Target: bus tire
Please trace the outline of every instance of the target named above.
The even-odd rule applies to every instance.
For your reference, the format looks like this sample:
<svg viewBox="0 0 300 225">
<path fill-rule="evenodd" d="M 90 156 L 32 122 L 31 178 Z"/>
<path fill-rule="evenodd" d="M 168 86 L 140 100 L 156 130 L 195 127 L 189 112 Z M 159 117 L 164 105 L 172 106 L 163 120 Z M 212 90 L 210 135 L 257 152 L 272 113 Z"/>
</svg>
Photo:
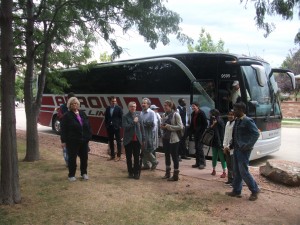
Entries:
<svg viewBox="0 0 300 225">
<path fill-rule="evenodd" d="M 60 121 L 57 116 L 54 116 L 52 120 L 53 121 L 52 124 L 52 129 L 56 134 L 60 135 L 60 130 L 61 132 L 60 127 Z"/>
</svg>

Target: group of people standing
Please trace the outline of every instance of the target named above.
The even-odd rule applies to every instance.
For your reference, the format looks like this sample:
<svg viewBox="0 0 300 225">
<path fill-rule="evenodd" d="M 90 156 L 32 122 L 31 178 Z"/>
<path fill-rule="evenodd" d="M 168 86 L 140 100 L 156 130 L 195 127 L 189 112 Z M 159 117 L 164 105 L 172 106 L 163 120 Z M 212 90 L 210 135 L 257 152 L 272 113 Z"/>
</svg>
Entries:
<svg viewBox="0 0 300 225">
<path fill-rule="evenodd" d="M 216 175 L 215 168 L 219 157 L 223 170 L 220 178 L 226 178 L 226 170 L 228 165 L 228 179 L 227 184 L 232 184 L 233 191 L 226 193 L 230 196 L 235 197 L 240 197 L 242 188 L 242 179 L 247 184 L 252 193 L 249 200 L 256 200 L 259 192 L 259 188 L 248 170 L 250 153 L 259 135 L 258 129 L 252 119 L 245 115 L 246 105 L 241 102 L 234 104 L 233 111 L 228 112 L 228 122 L 225 126 L 218 110 L 214 109 L 210 110 L 209 120 L 201 109 L 199 104 L 195 101 L 191 106 L 192 112 L 190 122 L 188 119 L 185 99 L 179 99 L 179 105 L 176 109 L 174 102 L 167 100 L 163 103 L 164 113 L 161 117 L 156 111 L 157 107 L 153 104 L 151 110 L 151 101 L 147 98 L 142 98 L 142 111 L 138 114 L 136 110 L 137 106 L 136 102 L 129 102 L 128 107 L 129 111 L 124 115 L 121 107 L 118 106 L 116 97 L 112 96 L 110 100 L 111 105 L 107 107 L 105 113 L 105 124 L 107 131 L 110 149 L 111 151 L 109 160 L 119 161 L 121 156 L 121 128 L 124 128 L 123 143 L 125 149 L 128 174 L 129 178 L 140 179 L 140 169 L 146 169 L 155 170 L 158 164 L 155 153 L 160 137 L 162 138 L 163 149 L 165 153 L 165 162 L 166 170 L 163 178 L 169 181 L 179 181 L 179 161 L 182 159 L 189 159 L 186 144 L 186 138 L 193 136 L 195 142 L 196 158 L 196 163 L 191 167 L 195 168 L 204 169 L 206 165 L 205 157 L 201 140 L 202 135 L 206 128 L 209 127 L 214 130 L 214 137 L 211 146 L 213 155 L 212 160 L 213 171 L 210 175 Z M 70 97 L 67 103 L 68 112 L 63 117 L 61 125 L 61 137 L 62 147 L 67 148 L 69 157 L 68 162 L 69 173 L 67 178 L 71 181 L 75 181 L 76 163 L 77 155 L 80 159 L 80 167 L 82 179 L 88 180 L 87 170 L 88 148 L 88 143 L 91 138 L 92 134 L 88 119 L 84 112 L 79 110 L 79 100 L 75 97 Z M 117 143 L 117 155 L 115 155 L 114 142 L 114 138 Z M 173 162 L 173 176 L 171 176 L 171 158 Z M 142 158 L 143 166 L 140 165 L 140 156 L 142 153 Z"/>
</svg>

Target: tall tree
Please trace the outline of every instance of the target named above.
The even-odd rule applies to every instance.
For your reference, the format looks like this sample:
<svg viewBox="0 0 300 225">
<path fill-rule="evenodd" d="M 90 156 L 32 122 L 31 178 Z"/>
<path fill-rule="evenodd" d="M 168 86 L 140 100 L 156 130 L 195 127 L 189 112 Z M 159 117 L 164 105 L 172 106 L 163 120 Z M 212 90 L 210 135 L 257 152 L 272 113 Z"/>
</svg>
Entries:
<svg viewBox="0 0 300 225">
<path fill-rule="evenodd" d="M 281 67 L 284 68 L 292 70 L 294 74 L 300 74 L 300 49 L 299 49 L 296 51 L 289 50 L 291 51 L 282 64 Z M 297 102 L 297 98 L 300 92 L 300 79 L 296 79 L 296 87 L 294 91 L 294 95 Z M 289 81 L 285 79 L 283 80 L 279 80 L 282 82 L 278 85 L 280 85 L 282 91 L 286 91 L 285 86 L 286 88 L 286 83 L 289 83 Z"/>
<path fill-rule="evenodd" d="M 274 23 L 266 22 L 266 17 L 269 16 L 273 16 L 278 15 L 282 17 L 282 19 L 287 20 L 292 20 L 294 16 L 294 12 L 298 12 L 298 16 L 300 16 L 300 0 L 271 0 L 273 1 L 267 0 L 251 0 L 249 1 L 254 2 L 254 6 L 256 10 L 256 15 L 255 19 L 257 27 L 261 29 L 265 30 L 265 32 L 264 36 L 266 37 L 275 29 L 275 25 Z M 295 36 L 295 43 L 296 43 L 300 44 L 300 30 Z M 240 0 L 241 4 L 243 2 L 245 2 L 246 7 L 249 0 Z"/>
<path fill-rule="evenodd" d="M 27 121 L 27 132 L 26 161 L 34 161 L 39 159 L 39 151 L 37 127 L 37 122 L 46 76 L 49 71 L 61 66 L 72 66 L 85 62 L 91 55 L 91 43 L 95 43 L 100 39 L 109 43 L 113 51 L 112 58 L 119 56 L 123 50 L 117 43 L 116 36 L 116 29 L 121 28 L 124 34 L 133 28 L 148 41 L 151 48 L 155 48 L 159 41 L 165 45 L 169 43 L 168 34 L 177 34 L 177 38 L 182 41 L 188 38 L 180 32 L 179 24 L 181 20 L 178 14 L 167 9 L 163 4 L 163 0 L 140 0 L 134 1 L 124 0 L 91 0 L 87 1 L 69 0 L 41 0 L 37 1 L 29 0 L 1 0 L 0 19 L 1 35 L 1 51 L 2 80 L 1 85 L 2 101 L 1 144 L 1 166 L 0 203 L 11 204 L 21 202 L 19 186 L 16 144 L 16 125 L 14 108 L 16 67 L 14 63 L 14 58 L 18 67 L 26 68 L 24 86 L 25 109 Z M 35 78 L 38 77 L 37 92 L 34 94 Z"/>
<path fill-rule="evenodd" d="M 12 12 L 13 6 L 13 0 L 1 0 L 0 16 L 1 36 L 0 43 L 1 41 L 1 67 L 2 71 L 1 80 L 1 106 L 2 110 L 1 115 L 1 166 L 0 189 L 0 204 L 10 204 L 19 203 L 21 200 L 18 171 L 18 163 L 16 139 L 16 128 L 15 107 L 14 103 L 15 97 L 15 80 L 16 68 L 14 63 L 13 54 L 14 47 L 13 44 L 13 31 L 12 26 L 13 16 Z"/>
<path fill-rule="evenodd" d="M 17 58 L 26 66 L 24 89 L 25 109 L 27 121 L 27 143 L 25 161 L 34 161 L 39 159 L 37 121 L 47 72 L 50 68 L 52 70 L 60 66 L 73 66 L 81 63 L 85 63 L 87 58 L 91 57 L 91 44 L 101 40 L 106 41 L 111 47 L 113 51 L 112 55 L 112 59 L 120 55 L 123 51 L 122 47 L 117 44 L 116 34 L 116 30 L 120 29 L 125 33 L 134 28 L 149 44 L 151 48 L 155 48 L 159 41 L 166 45 L 169 41 L 168 34 L 177 34 L 177 38 L 184 41 L 187 37 L 180 32 L 179 24 L 181 20 L 178 14 L 167 9 L 163 4 L 163 0 L 143 0 L 133 1 L 109 0 L 105 1 L 101 0 L 77 1 L 69 0 L 42 0 L 38 1 L 28 0 L 19 0 L 15 7 L 15 34 L 18 52 Z M 38 85 L 37 94 L 33 93 L 33 83 L 38 73 Z"/>
<path fill-rule="evenodd" d="M 196 52 L 194 51 L 201 52 L 228 52 L 228 50 L 224 50 L 224 41 L 221 39 L 216 43 L 215 44 L 211 36 L 208 32 L 207 33 L 203 27 L 199 36 L 198 43 L 193 46 L 190 44 L 188 44 L 188 51 L 191 52 Z"/>
</svg>

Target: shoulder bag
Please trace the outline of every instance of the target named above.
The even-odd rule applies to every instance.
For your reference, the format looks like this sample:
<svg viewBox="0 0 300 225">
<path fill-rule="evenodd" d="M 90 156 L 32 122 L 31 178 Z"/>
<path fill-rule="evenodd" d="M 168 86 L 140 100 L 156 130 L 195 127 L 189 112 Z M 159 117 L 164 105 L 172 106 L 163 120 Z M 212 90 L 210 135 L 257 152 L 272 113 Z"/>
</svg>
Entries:
<svg viewBox="0 0 300 225">
<path fill-rule="evenodd" d="M 204 131 L 200 141 L 202 143 L 205 145 L 210 146 L 212 145 L 212 143 L 214 136 L 214 130 L 211 128 L 206 128 L 208 129 L 204 129 L 206 130 Z"/>
</svg>

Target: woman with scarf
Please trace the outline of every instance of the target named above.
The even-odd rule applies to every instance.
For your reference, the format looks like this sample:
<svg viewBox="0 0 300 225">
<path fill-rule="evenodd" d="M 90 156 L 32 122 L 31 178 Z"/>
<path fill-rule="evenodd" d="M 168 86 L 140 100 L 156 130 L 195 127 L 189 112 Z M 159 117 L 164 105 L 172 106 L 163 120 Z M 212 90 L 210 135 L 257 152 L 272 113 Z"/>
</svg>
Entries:
<svg viewBox="0 0 300 225">
<path fill-rule="evenodd" d="M 178 151 L 179 143 L 180 139 L 177 132 L 180 132 L 183 128 L 183 126 L 180 115 L 175 111 L 177 111 L 175 106 L 173 102 L 167 99 L 164 103 L 164 107 L 165 113 L 162 118 L 162 123 L 161 128 L 163 131 L 162 139 L 163 141 L 163 148 L 165 152 L 165 159 L 166 171 L 165 175 L 162 179 L 166 179 L 169 181 L 178 181 L 179 177 L 179 164 Z M 174 172 L 172 178 L 171 175 L 171 156 L 174 166 Z"/>
</svg>

